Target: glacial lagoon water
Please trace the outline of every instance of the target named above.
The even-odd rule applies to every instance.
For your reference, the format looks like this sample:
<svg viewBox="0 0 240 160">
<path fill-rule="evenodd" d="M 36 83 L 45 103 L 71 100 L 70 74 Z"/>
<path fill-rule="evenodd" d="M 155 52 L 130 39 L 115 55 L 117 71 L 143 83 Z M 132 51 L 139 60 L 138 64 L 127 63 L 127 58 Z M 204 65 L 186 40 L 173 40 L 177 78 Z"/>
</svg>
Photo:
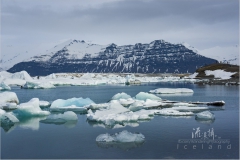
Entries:
<svg viewBox="0 0 240 160">
<path fill-rule="evenodd" d="M 39 122 L 42 118 L 33 118 L 24 120 L 19 124 L 10 128 L 1 128 L 1 159 L 8 159 L 84 159 L 91 158 L 108 159 L 117 158 L 140 159 L 151 159 L 172 158 L 185 159 L 189 158 L 193 159 L 205 158 L 209 159 L 214 158 L 235 159 L 239 159 L 239 86 L 201 85 L 182 83 L 151 83 L 147 84 L 129 86 L 121 85 L 80 86 L 60 86 L 55 89 L 47 89 L 43 90 L 39 89 L 21 89 L 17 87 L 13 87 L 11 91 L 16 92 L 21 103 L 29 101 L 31 98 L 38 97 L 40 100 L 53 101 L 60 98 L 65 99 L 75 97 L 91 98 L 96 103 L 103 103 L 109 101 L 113 95 L 120 92 L 124 92 L 132 96 L 134 96 L 141 91 L 146 92 L 150 90 L 162 87 L 175 88 L 183 87 L 193 89 L 195 94 L 191 95 L 186 94 L 178 95 L 162 95 L 161 98 L 176 101 L 213 101 L 224 100 L 226 103 L 223 109 L 218 107 L 212 107 L 212 111 L 215 115 L 216 119 L 212 121 L 197 121 L 194 116 L 156 116 L 151 120 L 133 124 L 114 129 L 106 128 L 101 124 L 87 122 L 85 114 L 78 114 L 78 121 L 75 123 L 57 124 L 47 124 Z M 124 130 L 134 133 L 139 132 L 145 136 L 145 141 L 142 143 L 114 143 L 110 144 L 96 143 L 96 136 L 107 133 L 114 134 Z M 199 141 L 205 136 L 205 141 Z"/>
</svg>

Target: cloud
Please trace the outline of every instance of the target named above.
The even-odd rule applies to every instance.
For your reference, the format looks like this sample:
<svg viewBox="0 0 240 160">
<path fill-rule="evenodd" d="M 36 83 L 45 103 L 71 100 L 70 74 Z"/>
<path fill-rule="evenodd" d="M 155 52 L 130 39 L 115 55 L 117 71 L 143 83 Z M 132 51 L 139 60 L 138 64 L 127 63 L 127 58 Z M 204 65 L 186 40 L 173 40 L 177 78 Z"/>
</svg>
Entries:
<svg viewBox="0 0 240 160">
<path fill-rule="evenodd" d="M 238 43 L 239 15 L 239 4 L 238 0 L 150 0 L 101 0 L 96 1 L 90 0 L 35 0 L 2 0 L 2 7 L 1 11 L 2 17 L 2 43 L 30 43 L 43 43 L 57 41 L 72 38 L 90 40 L 96 43 L 105 44 L 113 42 L 119 45 L 128 44 L 133 44 L 139 42 L 148 43 L 155 39 L 164 39 L 174 43 L 185 41 L 199 48 L 205 48 L 217 45 L 226 45 L 232 43 Z"/>
</svg>

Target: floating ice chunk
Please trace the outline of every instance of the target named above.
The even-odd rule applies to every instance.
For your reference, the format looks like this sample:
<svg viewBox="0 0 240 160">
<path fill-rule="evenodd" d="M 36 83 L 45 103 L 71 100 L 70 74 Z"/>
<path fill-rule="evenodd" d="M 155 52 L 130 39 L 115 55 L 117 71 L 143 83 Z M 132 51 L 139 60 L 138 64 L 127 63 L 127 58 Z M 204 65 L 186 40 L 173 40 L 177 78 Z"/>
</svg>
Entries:
<svg viewBox="0 0 240 160">
<path fill-rule="evenodd" d="M 137 111 L 142 109 L 143 107 L 143 103 L 139 101 L 137 101 L 135 102 L 129 106 L 129 110 L 133 111 Z"/>
<path fill-rule="evenodd" d="M 48 111 L 42 111 L 40 107 L 39 106 L 39 99 L 37 98 L 32 98 L 29 102 L 23 103 L 20 104 L 17 109 L 13 111 L 14 114 L 21 117 L 39 116 L 45 116 L 50 114 L 50 112 Z"/>
<path fill-rule="evenodd" d="M 194 114 L 191 112 L 180 112 L 176 110 L 170 109 L 164 109 L 160 110 L 154 114 L 166 115 L 171 116 L 188 116 L 189 114 L 189 116 Z"/>
<path fill-rule="evenodd" d="M 0 118 L 1 124 L 4 124 L 9 125 L 7 124 L 11 125 L 15 123 L 18 123 L 20 121 L 11 113 L 12 112 L 8 113 L 5 111 L 1 109 L 0 110 Z"/>
<path fill-rule="evenodd" d="M 50 110 L 53 111 L 59 112 L 68 111 L 72 111 L 76 112 L 87 113 L 87 108 L 83 107 L 79 107 L 75 105 L 71 105 L 71 106 L 57 107 L 50 107 Z"/>
<path fill-rule="evenodd" d="M 196 114 L 196 119 L 202 119 L 211 120 L 215 119 L 215 118 L 214 114 L 209 111 L 204 111 Z"/>
<path fill-rule="evenodd" d="M 39 106 L 42 107 L 49 107 L 51 104 L 47 101 L 39 101 Z"/>
<path fill-rule="evenodd" d="M 193 107 L 183 106 L 179 106 L 177 107 L 173 107 L 170 109 L 181 111 L 194 111 L 203 110 L 207 110 L 210 108 L 206 107 Z"/>
<path fill-rule="evenodd" d="M 44 89 L 53 88 L 57 88 L 55 86 L 48 82 L 26 82 L 23 87 L 23 88 L 28 89 Z"/>
<path fill-rule="evenodd" d="M 5 91 L 7 92 L 1 92 L 0 95 L 0 104 L 3 103 L 19 103 L 18 97 L 17 97 L 16 93 L 12 92 Z"/>
<path fill-rule="evenodd" d="M 3 82 L 1 82 L 0 85 L 0 91 L 3 90 L 11 90 L 11 87 L 6 84 Z"/>
<path fill-rule="evenodd" d="M 41 121 L 41 122 L 48 123 L 66 123 L 68 121 L 77 121 L 78 119 L 77 115 L 73 112 L 71 111 L 67 111 L 67 112 L 62 113 L 64 114 L 53 114 L 49 115 L 46 119 Z"/>
<path fill-rule="evenodd" d="M 226 79 L 230 79 L 232 75 L 233 75 L 237 72 L 227 72 L 223 70 L 219 69 L 217 70 L 212 71 L 210 70 L 205 70 L 205 73 L 208 77 L 210 75 L 214 75 L 215 78 Z"/>
<path fill-rule="evenodd" d="M 119 99 L 120 104 L 126 107 L 130 105 L 135 102 L 135 100 L 131 98 L 127 98 L 129 99 Z"/>
<path fill-rule="evenodd" d="M 113 100 L 126 99 L 132 98 L 131 97 L 131 96 L 123 92 L 122 93 L 118 93 L 113 96 L 112 99 Z"/>
<path fill-rule="evenodd" d="M 150 94 L 145 92 L 141 92 L 136 95 L 136 99 L 140 100 L 144 100 L 145 102 L 146 99 L 157 100 L 161 100 L 161 98 L 156 96 L 157 95 Z"/>
<path fill-rule="evenodd" d="M 198 105 L 195 104 L 187 103 L 181 102 L 177 102 L 179 103 L 173 103 L 173 106 L 190 106 L 193 107 Z"/>
<path fill-rule="evenodd" d="M 158 94 L 168 94 L 183 93 L 193 93 L 193 90 L 192 89 L 184 88 L 159 88 L 157 89 L 148 91 L 151 93 Z"/>
<path fill-rule="evenodd" d="M 123 143 L 130 142 L 143 142 L 145 139 L 144 135 L 140 133 L 132 133 L 125 130 L 124 131 L 117 133 L 116 133 L 113 135 L 107 134 L 103 134 L 99 135 L 96 139 L 97 142 L 119 142 Z"/>
<path fill-rule="evenodd" d="M 0 105 L 0 109 L 11 110 L 12 109 L 16 109 L 17 108 L 17 104 L 15 103 L 1 103 Z"/>
<path fill-rule="evenodd" d="M 162 106 L 169 106 L 169 104 L 167 103 L 160 102 L 155 100 L 147 99 L 145 103 L 144 101 L 144 107 L 147 108 L 155 107 Z"/>
<path fill-rule="evenodd" d="M 76 97 L 65 100 L 63 99 L 58 99 L 52 102 L 51 107 L 49 108 L 60 107 L 65 107 L 69 106 L 74 105 L 77 107 L 81 107 L 92 104 L 96 104 L 89 98 L 87 98 L 85 99 L 81 97 L 79 98 L 74 98 Z"/>
</svg>

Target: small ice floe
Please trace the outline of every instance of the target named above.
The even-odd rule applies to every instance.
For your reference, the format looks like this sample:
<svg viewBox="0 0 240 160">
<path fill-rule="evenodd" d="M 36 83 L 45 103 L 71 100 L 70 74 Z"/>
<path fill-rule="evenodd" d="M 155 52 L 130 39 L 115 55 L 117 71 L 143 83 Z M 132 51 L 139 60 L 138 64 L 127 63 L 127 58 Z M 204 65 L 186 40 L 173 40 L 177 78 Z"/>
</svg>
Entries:
<svg viewBox="0 0 240 160">
<path fill-rule="evenodd" d="M 131 142 L 143 142 L 145 140 L 145 136 L 143 134 L 139 133 L 132 133 L 125 130 L 124 131 L 117 133 L 116 133 L 113 135 L 107 134 L 109 133 L 99 135 L 96 139 L 97 142 L 118 142 L 122 143 Z"/>
<path fill-rule="evenodd" d="M 173 106 L 183 106 L 194 107 L 198 105 L 189 103 L 181 102 L 176 102 L 178 103 L 173 103 Z"/>
<path fill-rule="evenodd" d="M 205 111 L 203 112 L 197 113 L 195 118 L 198 119 L 209 120 L 211 120 L 215 119 L 215 118 L 214 114 L 209 111 Z"/>
<path fill-rule="evenodd" d="M 137 100 L 144 100 L 145 102 L 146 99 L 157 100 L 161 100 L 161 98 L 156 96 L 157 95 L 150 94 L 145 92 L 141 92 L 139 93 L 135 96 Z"/>
<path fill-rule="evenodd" d="M 87 111 L 87 107 L 83 107 L 85 106 L 92 105 L 90 104 L 95 104 L 92 100 L 88 98 L 85 99 L 81 97 L 79 98 L 71 98 L 66 100 L 60 99 L 56 99 L 58 100 L 53 101 L 50 107 L 50 110 L 53 111 L 72 111 L 81 112 L 85 112 Z"/>
<path fill-rule="evenodd" d="M 23 117 L 40 116 L 45 116 L 50 114 L 50 112 L 49 111 L 45 111 L 41 110 L 41 109 L 39 105 L 39 99 L 37 98 L 32 98 L 29 102 L 23 103 L 22 103 L 18 106 L 16 110 L 13 111 L 14 114 L 18 117 Z"/>
<path fill-rule="evenodd" d="M 7 112 L 1 109 L 0 110 L 0 117 L 1 125 L 12 125 L 19 122 L 19 120 L 15 117 L 16 116 L 11 113 L 13 112 Z"/>
<path fill-rule="evenodd" d="M 30 82 L 28 81 L 24 84 L 23 88 L 28 89 L 45 89 L 56 88 L 54 85 L 48 82 Z"/>
<path fill-rule="evenodd" d="M 205 110 L 209 110 L 209 108 L 207 107 L 195 107 L 181 106 L 177 106 L 179 107 L 174 107 L 170 108 L 173 110 L 182 111 L 198 111 Z"/>
<path fill-rule="evenodd" d="M 192 89 L 184 88 L 159 88 L 157 89 L 148 91 L 151 93 L 158 94 L 169 94 L 184 93 L 193 93 L 193 90 Z"/>
<path fill-rule="evenodd" d="M 196 72 L 191 75 L 189 75 L 189 78 L 197 78 L 195 77 L 199 74 Z"/>
<path fill-rule="evenodd" d="M 174 110 L 170 108 L 171 109 L 163 109 L 156 112 L 155 114 L 163 115 L 172 116 L 190 116 L 195 114 L 192 112 L 182 112 L 175 110 Z"/>
<path fill-rule="evenodd" d="M 11 87 L 6 84 L 3 82 L 1 82 L 0 85 L 0 91 L 5 90 L 11 90 Z"/>
<path fill-rule="evenodd" d="M 19 102 L 18 98 L 16 94 L 17 93 L 6 91 L 5 92 L 1 92 L 0 95 L 0 104 L 3 103 L 14 103 L 18 104 Z"/>
<path fill-rule="evenodd" d="M 61 124 L 65 123 L 69 121 L 77 121 L 78 119 L 77 115 L 74 112 L 70 111 L 66 111 L 68 112 L 64 112 L 63 114 L 52 114 L 48 116 L 45 120 L 41 120 L 40 122 L 44 123 L 48 123 Z"/>
<path fill-rule="evenodd" d="M 132 98 L 131 97 L 131 96 L 123 92 L 122 93 L 118 93 L 113 96 L 112 99 L 113 100 L 126 99 Z"/>
<path fill-rule="evenodd" d="M 144 144 L 145 138 L 145 137 L 143 134 L 139 133 L 133 133 L 126 131 L 121 131 L 123 132 L 117 133 L 113 135 L 107 134 L 109 133 L 99 135 L 96 139 L 97 145 L 98 147 L 103 148 L 108 148 L 112 147 L 117 148 L 124 150 L 129 150 L 134 148 L 139 147 Z"/>
<path fill-rule="evenodd" d="M 47 101 L 39 101 L 39 103 L 40 107 L 45 108 L 43 107 L 48 107 L 52 104 Z"/>
</svg>

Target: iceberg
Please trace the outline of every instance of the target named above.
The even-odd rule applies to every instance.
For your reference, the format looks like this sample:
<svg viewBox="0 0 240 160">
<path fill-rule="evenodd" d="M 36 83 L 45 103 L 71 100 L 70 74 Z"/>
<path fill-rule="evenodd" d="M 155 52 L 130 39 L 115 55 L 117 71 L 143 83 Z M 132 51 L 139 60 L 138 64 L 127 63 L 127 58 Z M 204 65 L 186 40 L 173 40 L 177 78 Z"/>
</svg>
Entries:
<svg viewBox="0 0 240 160">
<path fill-rule="evenodd" d="M 199 113 L 195 115 L 197 116 L 194 118 L 199 119 L 210 120 L 214 120 L 215 118 L 214 114 L 209 111 L 204 111 Z"/>
<path fill-rule="evenodd" d="M 149 99 L 145 99 L 147 100 L 144 102 L 144 108 L 150 108 L 161 107 L 170 106 L 170 104 L 169 103 L 165 103 L 154 100 Z"/>
<path fill-rule="evenodd" d="M 112 99 L 113 100 L 126 99 L 132 98 L 131 97 L 131 96 L 123 92 L 122 93 L 118 93 L 113 96 Z"/>
<path fill-rule="evenodd" d="M 145 92 L 141 92 L 139 93 L 135 96 L 137 100 L 144 100 L 145 102 L 146 99 L 157 100 L 161 100 L 161 98 L 156 96 L 157 95 L 150 94 Z"/>
<path fill-rule="evenodd" d="M 0 95 L 0 104 L 3 103 L 17 103 L 18 105 L 19 101 L 18 98 L 16 94 L 17 93 L 6 91 L 5 92 L 1 92 Z"/>
<path fill-rule="evenodd" d="M 3 90 L 11 90 L 11 87 L 6 84 L 3 82 L 1 82 L 0 85 L 0 91 Z"/>
<path fill-rule="evenodd" d="M 140 133 L 132 133 L 125 130 L 124 131 L 117 133 L 116 133 L 113 135 L 111 135 L 107 133 L 108 134 L 103 134 L 99 135 L 96 139 L 97 142 L 118 142 L 122 143 L 131 142 L 143 142 L 145 139 L 144 135 Z"/>
<path fill-rule="evenodd" d="M 168 94 L 183 93 L 193 93 L 193 90 L 192 89 L 184 88 L 159 88 L 157 89 L 148 91 L 151 93 L 158 94 Z"/>
<path fill-rule="evenodd" d="M 178 103 L 173 103 L 173 106 L 187 106 L 194 107 L 198 105 L 189 103 L 180 102 L 176 102 Z"/>
<path fill-rule="evenodd" d="M 190 116 L 195 114 L 191 112 L 180 112 L 176 110 L 170 109 L 163 109 L 158 111 L 154 114 L 164 115 L 171 116 Z"/>
<path fill-rule="evenodd" d="M 103 103 L 99 104 L 91 104 L 88 106 L 86 107 L 93 110 L 101 109 L 110 107 L 109 106 L 109 103 Z"/>
<path fill-rule="evenodd" d="M 24 85 L 23 88 L 28 89 L 42 89 L 57 88 L 55 86 L 48 82 L 31 82 L 27 81 Z"/>
<path fill-rule="evenodd" d="M 179 106 L 177 107 L 173 107 L 170 109 L 181 111 L 196 111 L 205 110 L 209 110 L 209 108 L 207 107 L 193 107 L 183 106 Z"/>
<path fill-rule="evenodd" d="M 22 72 L 17 72 L 12 74 L 11 78 L 14 79 L 20 79 L 30 81 L 32 80 L 32 77 L 25 71 L 20 71 Z"/>
<path fill-rule="evenodd" d="M 78 119 L 77 115 L 74 112 L 70 111 L 66 111 L 68 112 L 64 112 L 63 114 L 52 114 L 48 116 L 45 120 L 40 121 L 40 122 L 47 123 L 53 123 L 58 124 L 65 123 L 69 121 L 77 121 Z"/>
<path fill-rule="evenodd" d="M 12 112 L 18 117 L 23 117 L 40 116 L 45 116 L 50 114 L 50 112 L 48 111 L 42 111 L 40 107 L 39 106 L 39 99 L 37 98 L 32 98 L 29 102 L 23 103 L 20 104 L 17 109 Z"/>
</svg>

